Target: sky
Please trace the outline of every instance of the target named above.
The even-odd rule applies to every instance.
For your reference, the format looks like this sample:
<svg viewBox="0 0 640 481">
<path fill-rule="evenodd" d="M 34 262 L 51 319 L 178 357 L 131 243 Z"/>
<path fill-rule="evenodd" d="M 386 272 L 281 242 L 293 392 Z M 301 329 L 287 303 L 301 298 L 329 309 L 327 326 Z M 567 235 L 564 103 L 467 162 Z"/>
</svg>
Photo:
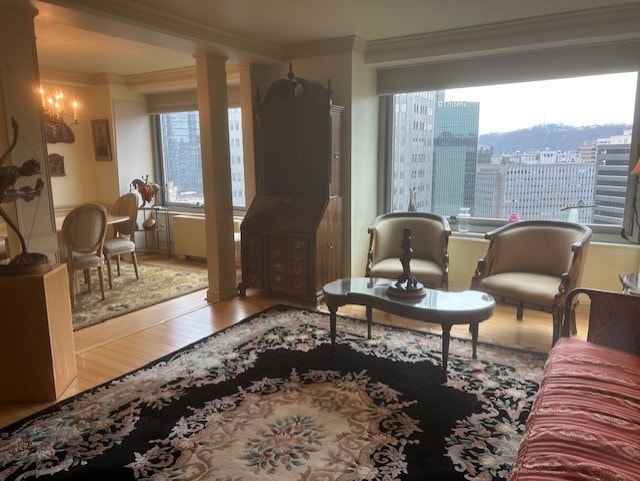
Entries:
<svg viewBox="0 0 640 481">
<path fill-rule="evenodd" d="M 573 126 L 581 126 L 616 123 L 633 123 L 637 73 L 612 74 L 556 80 L 529 82 L 492 86 L 455 89 L 446 90 L 445 101 L 480 101 L 480 117 L 479 134 L 511 131 L 543 124 L 563 124 Z"/>
</svg>

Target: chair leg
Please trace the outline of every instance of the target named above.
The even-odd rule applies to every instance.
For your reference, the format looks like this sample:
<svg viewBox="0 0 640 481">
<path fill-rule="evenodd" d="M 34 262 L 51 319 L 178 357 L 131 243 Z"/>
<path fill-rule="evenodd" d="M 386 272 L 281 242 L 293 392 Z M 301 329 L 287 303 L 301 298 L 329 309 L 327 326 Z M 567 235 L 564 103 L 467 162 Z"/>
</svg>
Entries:
<svg viewBox="0 0 640 481">
<path fill-rule="evenodd" d="M 517 306 L 516 319 L 521 321 L 523 318 L 523 313 L 524 307 L 523 302 L 518 302 Z"/>
<path fill-rule="evenodd" d="M 119 276 L 121 276 L 120 259 L 120 255 L 118 255 L 116 256 L 117 274 Z"/>
<path fill-rule="evenodd" d="M 87 283 L 88 287 L 88 292 L 90 293 L 92 292 L 91 277 L 90 269 L 85 269 L 84 272 L 85 282 Z"/>
<path fill-rule="evenodd" d="M 98 269 L 98 273 L 100 286 L 101 290 L 101 297 L 104 302 L 105 298 L 104 279 L 104 278 L 101 265 L 96 269 Z"/>
<path fill-rule="evenodd" d="M 139 279 L 139 273 L 138 269 L 137 256 L 135 251 L 133 251 L 132 254 L 132 260 L 135 272 L 136 278 L 138 281 Z"/>
<path fill-rule="evenodd" d="M 112 289 L 113 289 L 112 277 L 112 273 L 111 258 L 108 256 L 107 255 L 105 261 L 106 259 L 108 278 L 109 288 Z"/>
<path fill-rule="evenodd" d="M 76 302 L 75 280 L 75 271 L 73 270 L 69 271 L 68 269 L 69 284 L 71 303 L 72 308 L 75 308 Z"/>
</svg>

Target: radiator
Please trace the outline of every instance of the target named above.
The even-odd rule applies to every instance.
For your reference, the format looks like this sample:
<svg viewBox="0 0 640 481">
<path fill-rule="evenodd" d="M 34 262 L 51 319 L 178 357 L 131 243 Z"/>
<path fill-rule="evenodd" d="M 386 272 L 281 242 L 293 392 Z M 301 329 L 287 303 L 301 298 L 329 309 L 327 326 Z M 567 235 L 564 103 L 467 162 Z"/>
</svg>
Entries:
<svg viewBox="0 0 640 481">
<path fill-rule="evenodd" d="M 181 215 L 177 215 L 172 217 L 172 231 L 175 255 L 179 257 L 193 257 L 206 258 L 205 218 L 201 216 Z"/>
<path fill-rule="evenodd" d="M 206 258 L 205 218 L 201 216 L 185 215 L 177 215 L 172 217 L 172 233 L 174 245 L 174 252 L 177 257 L 193 257 Z M 234 218 L 234 231 L 235 253 L 236 265 L 240 266 L 240 228 L 241 218 Z"/>
</svg>

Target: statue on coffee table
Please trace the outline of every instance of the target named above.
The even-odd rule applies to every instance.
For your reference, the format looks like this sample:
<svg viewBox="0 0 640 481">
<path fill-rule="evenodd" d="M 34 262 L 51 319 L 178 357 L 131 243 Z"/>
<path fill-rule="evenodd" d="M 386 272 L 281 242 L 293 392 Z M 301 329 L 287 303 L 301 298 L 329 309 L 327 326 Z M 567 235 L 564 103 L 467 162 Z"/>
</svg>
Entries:
<svg viewBox="0 0 640 481">
<path fill-rule="evenodd" d="M 411 230 L 408 226 L 403 229 L 403 236 L 400 244 L 402 253 L 399 259 L 402 265 L 403 272 L 395 282 L 391 283 L 387 290 L 387 294 L 392 297 L 401 297 L 406 298 L 423 297 L 426 293 L 423 284 L 417 281 L 417 279 L 411 274 L 410 263 L 412 255 L 411 240 Z"/>
<path fill-rule="evenodd" d="M 17 142 L 19 127 L 17 121 L 12 117 L 13 138 L 10 145 L 0 158 L 0 203 L 13 202 L 22 199 L 28 202 L 40 195 L 44 187 L 43 179 L 38 179 L 33 187 L 27 186 L 20 188 L 13 187 L 18 178 L 40 174 L 40 164 L 36 159 L 31 159 L 25 162 L 19 167 L 11 165 L 4 165 Z M 21 253 L 4 264 L 0 264 L 0 276 L 29 274 L 45 272 L 51 269 L 51 263 L 45 254 L 27 252 L 25 239 L 6 211 L 0 206 L 0 216 L 17 235 L 21 245 Z"/>
</svg>

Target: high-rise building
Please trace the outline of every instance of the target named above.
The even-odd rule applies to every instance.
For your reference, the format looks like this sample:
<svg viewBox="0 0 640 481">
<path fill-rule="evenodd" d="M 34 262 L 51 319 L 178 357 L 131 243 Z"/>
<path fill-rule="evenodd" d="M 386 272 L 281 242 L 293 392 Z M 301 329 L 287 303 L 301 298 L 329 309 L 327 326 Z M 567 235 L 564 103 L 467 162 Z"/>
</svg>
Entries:
<svg viewBox="0 0 640 481">
<path fill-rule="evenodd" d="M 230 162 L 232 193 L 232 205 L 236 207 L 245 207 L 244 163 L 243 158 L 242 127 L 241 108 L 228 108 L 229 134 Z"/>
<path fill-rule="evenodd" d="M 162 115 L 163 155 L 166 170 L 165 175 L 167 182 L 167 195 L 170 202 L 181 202 L 202 203 L 204 198 L 203 189 L 202 167 L 200 145 L 200 133 L 198 111 L 180 112 Z"/>
<path fill-rule="evenodd" d="M 433 120 L 434 116 L 435 92 L 416 92 L 416 93 L 400 94 L 394 96 L 394 121 L 393 162 L 391 202 L 392 211 L 398 211 L 407 210 L 411 197 L 412 192 L 415 192 L 415 204 L 418 211 L 431 211 L 432 183 Z"/>
<path fill-rule="evenodd" d="M 457 214 L 460 207 L 470 207 L 472 216 L 474 205 L 478 143 L 479 111 L 479 102 L 455 101 L 446 101 L 440 98 L 435 105 L 434 129 L 433 168 L 432 211 L 447 216 Z"/>
<path fill-rule="evenodd" d="M 619 225 L 623 224 L 630 151 L 631 131 L 625 131 L 622 135 L 614 136 L 603 139 L 598 139 L 596 147 L 596 157 L 597 169 L 595 183 L 595 206 L 593 222 L 598 224 Z"/>
<path fill-rule="evenodd" d="M 511 213 L 518 214 L 521 220 L 550 219 L 557 220 L 568 217 L 572 206 L 579 222 L 591 222 L 592 210 L 580 207 L 593 205 L 593 185 L 595 177 L 595 164 L 576 162 L 572 163 L 556 162 L 522 162 L 507 161 L 499 164 L 479 164 L 476 181 L 475 216 L 480 217 L 507 219 Z"/>
</svg>

